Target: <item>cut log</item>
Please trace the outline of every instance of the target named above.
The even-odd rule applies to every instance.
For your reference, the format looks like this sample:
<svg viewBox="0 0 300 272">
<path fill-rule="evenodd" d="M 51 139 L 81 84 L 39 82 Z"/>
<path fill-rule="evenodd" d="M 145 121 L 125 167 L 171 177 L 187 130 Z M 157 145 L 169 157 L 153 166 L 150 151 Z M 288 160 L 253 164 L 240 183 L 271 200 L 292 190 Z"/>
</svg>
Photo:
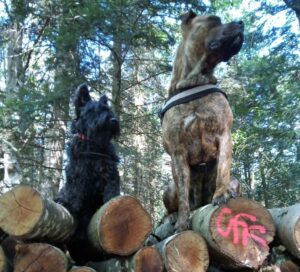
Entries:
<svg viewBox="0 0 300 272">
<path fill-rule="evenodd" d="M 225 268 L 232 270 L 246 267 L 252 269 L 256 269 L 260 267 L 269 253 L 269 248 L 268 244 L 273 240 L 275 232 L 274 223 L 270 213 L 262 206 L 258 203 L 254 201 L 239 197 L 235 199 L 230 199 L 226 205 L 214 206 L 210 204 L 196 211 L 192 217 L 191 225 L 192 229 L 203 235 L 207 242 L 212 254 L 211 259 L 219 269 Z"/>
<path fill-rule="evenodd" d="M 71 268 L 72 269 L 68 271 L 70 272 L 95 272 L 97 271 L 93 269 L 93 268 L 85 266 L 75 266 Z"/>
<path fill-rule="evenodd" d="M 34 272 L 49 271 L 66 272 L 68 269 L 68 260 L 65 254 L 59 249 L 55 247 L 48 244 L 38 243 L 18 245 L 17 244 L 16 249 L 17 253 L 15 259 L 14 264 L 14 272 Z"/>
<path fill-rule="evenodd" d="M 126 256 L 130 255 L 142 247 L 151 230 L 152 225 L 150 216 L 137 199 L 130 196 L 119 196 L 112 199 L 100 208 L 93 217 L 88 227 L 88 235 L 90 240 L 94 246 L 99 252 L 104 251 L 109 254 L 112 253 L 117 255 Z"/>
<path fill-rule="evenodd" d="M 8 270 L 8 263 L 6 259 L 6 257 L 3 250 L 1 246 L 0 247 L 0 272 L 7 272 Z"/>
<path fill-rule="evenodd" d="M 283 208 L 277 208 L 269 210 L 275 222 L 276 230 L 276 236 L 280 241 L 280 243 L 284 245 L 288 250 L 292 254 L 300 260 L 300 203 L 292 206 Z"/>
<path fill-rule="evenodd" d="M 177 213 L 173 213 L 169 215 L 164 217 L 161 221 L 158 226 L 155 230 L 153 234 L 152 232 L 149 237 L 148 237 L 146 241 L 146 245 L 151 246 L 156 244 L 175 234 L 175 225 L 177 218 Z"/>
<path fill-rule="evenodd" d="M 118 272 L 122 271 L 139 272 L 162 272 L 164 268 L 163 262 L 159 253 L 154 247 L 144 247 L 137 252 L 137 253 L 130 257 L 123 258 L 117 259 L 111 259 L 105 262 L 93 263 L 90 265 L 98 271 L 105 272 Z"/>
<path fill-rule="evenodd" d="M 166 270 L 169 272 L 185 271 L 194 272 L 203 272 L 207 270 L 209 263 L 209 258 L 207 246 L 205 240 L 197 233 L 193 231 L 186 231 L 176 234 L 157 244 L 155 246 L 160 252 L 164 262 Z"/>
<path fill-rule="evenodd" d="M 73 218 L 67 210 L 62 206 L 50 200 L 43 198 L 39 192 L 28 186 L 19 186 L 2 195 L 0 198 L 0 226 L 4 231 L 12 236 L 24 239 L 30 239 L 45 240 L 53 242 L 62 242 L 67 240 L 73 233 L 75 226 Z"/>
</svg>

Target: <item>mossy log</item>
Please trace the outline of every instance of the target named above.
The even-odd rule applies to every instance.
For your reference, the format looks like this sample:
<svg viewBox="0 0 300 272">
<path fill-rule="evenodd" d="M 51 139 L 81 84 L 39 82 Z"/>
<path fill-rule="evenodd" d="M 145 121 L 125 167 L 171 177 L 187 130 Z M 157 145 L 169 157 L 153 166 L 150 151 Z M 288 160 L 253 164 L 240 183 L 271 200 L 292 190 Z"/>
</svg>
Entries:
<svg viewBox="0 0 300 272">
<path fill-rule="evenodd" d="M 165 267 L 168 272 L 186 271 L 193 272 L 203 272 L 207 270 L 209 263 L 209 258 L 207 246 L 205 241 L 202 236 L 197 233 L 193 231 L 188 230 L 174 235 L 159 243 L 154 246 L 159 250 L 164 262 Z"/>
<path fill-rule="evenodd" d="M 244 268 L 256 269 L 260 267 L 269 253 L 269 243 L 273 240 L 275 233 L 275 227 L 270 212 L 258 203 L 241 197 L 234 199 L 230 199 L 227 204 L 222 205 L 219 207 L 210 204 L 198 210 L 193 214 L 191 224 L 192 229 L 203 235 L 207 242 L 212 254 L 211 259 L 219 269 L 225 268 L 230 270 Z"/>
<path fill-rule="evenodd" d="M 0 272 L 7 272 L 8 270 L 8 263 L 5 255 L 3 250 L 1 246 L 0 247 Z"/>
<path fill-rule="evenodd" d="M 295 205 L 283 208 L 277 208 L 269 210 L 275 222 L 276 230 L 276 236 L 280 241 L 280 243 L 284 245 L 288 250 L 292 254 L 300 260 L 300 203 Z"/>
<path fill-rule="evenodd" d="M 39 272 L 43 271 L 60 272 L 68 272 L 68 259 L 64 253 L 59 249 L 51 245 L 42 243 L 33 243 L 31 244 L 16 245 L 16 249 L 17 253 L 14 262 L 14 272 Z"/>
<path fill-rule="evenodd" d="M 7 233 L 15 237 L 23 239 L 30 239 L 45 240 L 53 242 L 62 242 L 67 240 L 73 233 L 75 226 L 73 217 L 70 214 L 64 207 L 48 199 L 43 198 L 38 191 L 28 186 L 18 186 L 2 195 L 0 198 L 0 227 Z"/>
<path fill-rule="evenodd" d="M 105 252 L 110 254 L 114 254 L 122 256 L 128 256 L 135 252 L 142 247 L 151 230 L 152 225 L 150 216 L 137 199 L 131 196 L 119 196 L 109 201 L 98 210 L 93 217 L 88 227 L 88 233 L 89 239 L 98 252 Z"/>
<path fill-rule="evenodd" d="M 72 267 L 69 271 L 70 272 L 95 272 L 97 271 L 93 269 L 93 268 L 85 266 L 76 266 Z"/>
<path fill-rule="evenodd" d="M 158 251 L 153 247 L 143 247 L 136 253 L 132 256 L 128 257 L 115 258 L 108 260 L 104 262 L 93 263 L 89 264 L 98 271 L 105 272 L 118 272 L 122 271 L 135 272 L 162 272 L 164 268 L 163 262 L 161 257 Z"/>
</svg>

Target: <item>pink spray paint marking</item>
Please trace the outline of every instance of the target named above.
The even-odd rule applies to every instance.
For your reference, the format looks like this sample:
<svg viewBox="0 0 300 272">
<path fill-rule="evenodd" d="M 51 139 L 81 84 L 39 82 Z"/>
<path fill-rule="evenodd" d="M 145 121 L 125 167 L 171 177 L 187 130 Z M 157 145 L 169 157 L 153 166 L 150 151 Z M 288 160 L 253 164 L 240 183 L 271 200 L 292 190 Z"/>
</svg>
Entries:
<svg viewBox="0 0 300 272">
<path fill-rule="evenodd" d="M 250 214 L 244 213 L 240 213 L 232 217 L 229 221 L 227 226 L 224 231 L 221 224 L 224 214 L 230 215 L 232 214 L 232 210 L 226 207 L 222 209 L 217 218 L 216 225 L 218 233 L 221 237 L 227 238 L 232 231 L 233 235 L 233 244 L 239 244 L 240 240 L 239 233 L 239 228 L 242 228 L 241 238 L 241 243 L 244 247 L 248 246 L 249 238 L 255 241 L 263 246 L 267 246 L 266 240 L 260 237 L 253 233 L 253 231 L 257 231 L 262 234 L 266 234 L 266 228 L 261 225 L 253 225 L 249 226 L 246 222 L 239 220 L 242 219 L 247 219 L 252 222 L 256 222 L 257 218 Z"/>
</svg>

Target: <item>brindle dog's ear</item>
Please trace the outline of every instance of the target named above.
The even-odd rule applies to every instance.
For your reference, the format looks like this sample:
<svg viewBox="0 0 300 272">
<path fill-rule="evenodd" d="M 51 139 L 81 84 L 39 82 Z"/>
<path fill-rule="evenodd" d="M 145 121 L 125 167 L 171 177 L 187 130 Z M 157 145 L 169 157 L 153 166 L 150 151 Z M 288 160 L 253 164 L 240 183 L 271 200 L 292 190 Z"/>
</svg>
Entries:
<svg viewBox="0 0 300 272">
<path fill-rule="evenodd" d="M 76 119 L 78 119 L 80 116 L 80 109 L 85 106 L 87 102 L 91 100 L 91 98 L 89 92 L 88 86 L 85 84 L 81 84 L 77 89 L 75 94 L 74 101 L 76 115 Z"/>
<path fill-rule="evenodd" d="M 180 16 L 181 22 L 181 26 L 183 27 L 185 25 L 189 24 L 191 20 L 197 16 L 197 14 L 191 10 L 187 12 L 188 13 L 183 14 Z"/>
</svg>

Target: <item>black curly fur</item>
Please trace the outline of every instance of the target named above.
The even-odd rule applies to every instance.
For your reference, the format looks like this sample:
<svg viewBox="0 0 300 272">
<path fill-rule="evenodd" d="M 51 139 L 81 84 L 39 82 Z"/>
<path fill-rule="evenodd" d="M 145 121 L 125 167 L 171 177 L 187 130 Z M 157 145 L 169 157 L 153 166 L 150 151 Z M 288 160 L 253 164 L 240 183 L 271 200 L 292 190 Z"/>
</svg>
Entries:
<svg viewBox="0 0 300 272">
<path fill-rule="evenodd" d="M 94 213 L 106 202 L 112 198 L 120 194 L 120 181 L 117 166 L 119 160 L 111 140 L 119 135 L 120 131 L 119 123 L 110 107 L 106 96 L 102 96 L 99 101 L 93 101 L 90 96 L 87 85 L 80 85 L 76 92 L 74 101 L 76 117 L 72 125 L 72 131 L 74 135 L 70 142 L 67 150 L 68 158 L 68 163 L 66 169 L 66 183 L 63 188 L 59 191 L 55 201 L 61 204 L 68 209 L 78 223 L 77 228 L 73 237 L 67 246 L 70 253 L 74 260 L 79 264 L 83 264 L 91 259 L 91 255 L 87 241 L 86 229 L 89 222 Z"/>
</svg>

